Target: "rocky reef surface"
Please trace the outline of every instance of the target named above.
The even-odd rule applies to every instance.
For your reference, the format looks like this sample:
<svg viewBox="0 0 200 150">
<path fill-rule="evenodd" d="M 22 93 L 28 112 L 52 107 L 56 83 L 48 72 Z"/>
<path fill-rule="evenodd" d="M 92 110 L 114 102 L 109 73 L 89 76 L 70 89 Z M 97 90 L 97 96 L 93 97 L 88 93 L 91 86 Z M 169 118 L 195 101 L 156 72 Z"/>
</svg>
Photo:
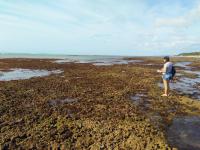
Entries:
<svg viewBox="0 0 200 150">
<path fill-rule="evenodd" d="M 161 79 L 160 75 L 156 73 L 156 69 L 162 66 L 160 58 L 139 58 L 143 61 L 139 63 L 106 65 L 98 66 L 88 63 L 56 63 L 51 59 L 0 59 L 0 71 L 7 71 L 12 68 L 47 70 L 61 70 L 62 72 L 45 76 L 41 76 L 28 79 L 7 81 L 0 81 L 0 149 L 4 150 L 9 149 L 20 149 L 24 150 L 45 149 L 60 149 L 64 150 L 69 149 L 86 149 L 90 150 L 107 149 L 111 149 L 115 150 L 120 149 L 149 150 L 174 150 L 179 148 L 180 140 L 176 143 L 170 142 L 168 136 L 170 130 L 175 128 L 171 126 L 177 117 L 191 116 L 200 116 L 200 101 L 191 99 L 188 95 L 181 95 L 174 90 L 169 97 L 161 97 L 162 89 L 157 85 Z M 199 63 L 196 60 L 192 65 L 197 68 Z M 193 144 L 193 148 L 200 148 L 198 143 Z M 129 60 L 133 60 L 136 58 L 125 58 Z M 174 135 L 170 133 L 170 140 Z M 188 62 L 194 60 L 184 60 Z M 177 57 L 174 61 L 178 61 Z"/>
</svg>

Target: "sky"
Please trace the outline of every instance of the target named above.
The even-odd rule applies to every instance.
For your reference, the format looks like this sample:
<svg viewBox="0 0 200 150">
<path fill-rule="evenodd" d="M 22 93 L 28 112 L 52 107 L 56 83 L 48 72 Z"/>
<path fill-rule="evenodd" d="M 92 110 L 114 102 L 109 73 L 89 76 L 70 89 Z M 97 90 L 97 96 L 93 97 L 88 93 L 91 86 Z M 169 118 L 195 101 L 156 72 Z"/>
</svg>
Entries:
<svg viewBox="0 0 200 150">
<path fill-rule="evenodd" d="M 0 53 L 40 53 L 59 54 L 82 55 L 168 55 L 172 55 L 184 52 L 200 51 L 200 0 L 0 0 Z"/>
</svg>

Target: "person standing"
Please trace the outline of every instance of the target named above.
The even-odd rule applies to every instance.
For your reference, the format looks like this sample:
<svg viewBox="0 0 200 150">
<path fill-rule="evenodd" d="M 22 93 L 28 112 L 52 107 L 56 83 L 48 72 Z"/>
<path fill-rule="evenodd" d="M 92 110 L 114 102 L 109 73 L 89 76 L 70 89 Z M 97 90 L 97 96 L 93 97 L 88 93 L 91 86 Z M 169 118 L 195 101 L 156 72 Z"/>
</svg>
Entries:
<svg viewBox="0 0 200 150">
<path fill-rule="evenodd" d="M 162 76 L 164 88 L 164 94 L 160 95 L 163 96 L 169 96 L 170 87 L 169 83 L 171 79 L 172 81 L 173 75 L 173 64 L 174 63 L 170 62 L 170 58 L 167 56 L 166 56 L 163 58 L 164 64 L 163 68 L 157 71 L 158 72 L 162 73 Z"/>
</svg>

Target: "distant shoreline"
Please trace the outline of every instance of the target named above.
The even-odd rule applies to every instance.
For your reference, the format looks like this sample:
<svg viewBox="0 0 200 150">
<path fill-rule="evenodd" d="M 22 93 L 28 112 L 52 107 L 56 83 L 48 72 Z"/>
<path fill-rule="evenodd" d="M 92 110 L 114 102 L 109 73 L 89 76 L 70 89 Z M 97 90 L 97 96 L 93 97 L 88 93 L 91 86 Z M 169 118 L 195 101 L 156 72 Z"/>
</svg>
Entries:
<svg viewBox="0 0 200 150">
<path fill-rule="evenodd" d="M 200 57 L 200 52 L 192 52 L 190 53 L 181 53 L 177 56 L 181 56 L 192 57 Z"/>
<path fill-rule="evenodd" d="M 200 58 L 200 54 L 199 56 L 195 55 L 186 56 L 182 55 L 178 56 L 175 57 L 183 57 L 196 58 Z"/>
</svg>

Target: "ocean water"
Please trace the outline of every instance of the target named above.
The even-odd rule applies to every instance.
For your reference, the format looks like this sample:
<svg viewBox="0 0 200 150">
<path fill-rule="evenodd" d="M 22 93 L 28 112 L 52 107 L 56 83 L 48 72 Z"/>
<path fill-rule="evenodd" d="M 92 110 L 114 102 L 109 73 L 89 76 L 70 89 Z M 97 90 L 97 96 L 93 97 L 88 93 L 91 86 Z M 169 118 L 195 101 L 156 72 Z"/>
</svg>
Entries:
<svg viewBox="0 0 200 150">
<path fill-rule="evenodd" d="M 117 56 L 99 55 L 56 55 L 32 54 L 0 54 L 0 59 L 7 58 L 27 58 L 44 59 L 55 59 L 54 63 L 61 63 L 59 64 L 72 62 L 75 63 L 92 63 L 93 65 L 100 66 L 107 66 L 117 64 L 122 64 L 135 63 L 139 63 L 144 61 L 138 59 L 132 60 L 124 60 L 125 57 L 131 57 L 129 56 Z"/>
<path fill-rule="evenodd" d="M 113 56 L 109 55 L 111 56 L 105 55 L 62 55 L 46 54 L 23 54 L 7 53 L 0 53 L 0 59 L 7 58 L 37 58 L 50 59 L 48 58 L 57 59 L 63 59 L 80 60 L 90 60 L 105 59 L 120 58 L 127 57 L 125 56 Z"/>
</svg>

